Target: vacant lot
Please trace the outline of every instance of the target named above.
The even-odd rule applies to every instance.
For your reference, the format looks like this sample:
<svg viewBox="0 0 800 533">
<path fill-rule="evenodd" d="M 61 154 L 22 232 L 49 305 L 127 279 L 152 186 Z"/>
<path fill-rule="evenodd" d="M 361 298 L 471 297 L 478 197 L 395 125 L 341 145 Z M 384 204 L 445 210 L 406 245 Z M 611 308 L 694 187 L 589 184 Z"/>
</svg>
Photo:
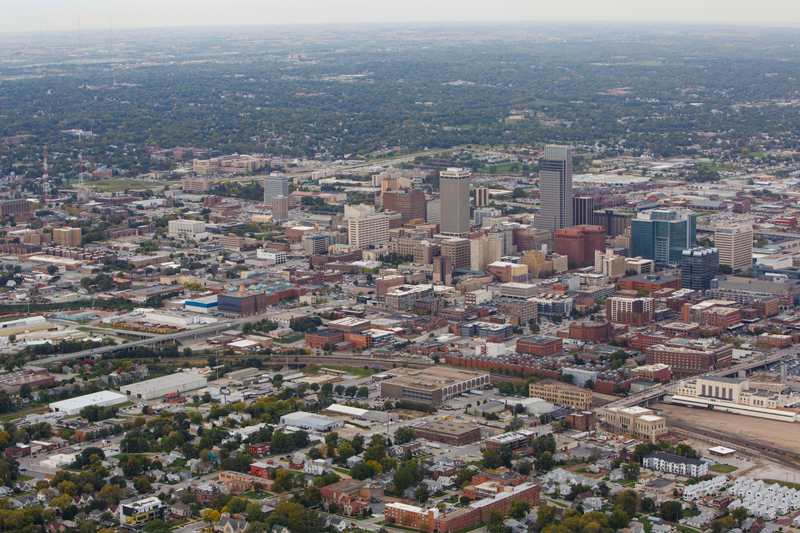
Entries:
<svg viewBox="0 0 800 533">
<path fill-rule="evenodd" d="M 673 421 L 696 427 L 696 431 L 701 432 L 705 429 L 729 435 L 734 438 L 741 438 L 754 444 L 761 444 L 765 446 L 775 446 L 800 454 L 800 424 L 794 424 L 732 414 L 661 404 L 652 407 L 668 420 L 668 424 Z"/>
</svg>

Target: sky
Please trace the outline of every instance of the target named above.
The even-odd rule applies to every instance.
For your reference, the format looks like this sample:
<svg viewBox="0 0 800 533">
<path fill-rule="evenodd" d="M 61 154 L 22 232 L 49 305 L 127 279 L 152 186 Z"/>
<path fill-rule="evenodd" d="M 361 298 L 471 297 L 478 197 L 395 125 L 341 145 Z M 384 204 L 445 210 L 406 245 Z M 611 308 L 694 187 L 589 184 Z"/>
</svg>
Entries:
<svg viewBox="0 0 800 533">
<path fill-rule="evenodd" d="M 468 0 L 0 0 L 0 32 L 53 31 L 88 29 L 167 27 L 183 26 L 354 23 L 471 22 L 526 21 L 635 21 L 713 23 L 800 25 L 800 3 L 795 0 Z"/>
</svg>

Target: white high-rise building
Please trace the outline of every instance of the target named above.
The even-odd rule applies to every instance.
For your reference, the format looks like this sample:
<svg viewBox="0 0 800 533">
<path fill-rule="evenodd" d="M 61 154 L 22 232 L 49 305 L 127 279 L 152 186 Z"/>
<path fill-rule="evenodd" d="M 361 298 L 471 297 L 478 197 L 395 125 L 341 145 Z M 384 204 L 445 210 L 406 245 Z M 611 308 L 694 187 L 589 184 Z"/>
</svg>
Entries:
<svg viewBox="0 0 800 533">
<path fill-rule="evenodd" d="M 716 247 L 719 251 L 719 265 L 729 265 L 734 271 L 739 270 L 745 272 L 752 268 L 753 259 L 752 255 L 753 251 L 753 233 L 752 226 L 740 225 L 742 226 L 717 227 L 715 233 L 715 243 Z"/>
<path fill-rule="evenodd" d="M 354 218 L 347 219 L 348 227 L 348 243 L 351 247 L 358 248 L 364 248 L 372 244 L 385 242 L 389 242 L 389 218 L 383 214 L 372 214 Z"/>
<path fill-rule="evenodd" d="M 572 146 L 547 145 L 542 159 L 539 183 L 540 197 L 540 213 L 535 216 L 535 227 L 539 229 L 546 229 L 554 233 L 559 229 L 572 227 L 573 223 Z"/>
<path fill-rule="evenodd" d="M 447 235 L 464 235 L 468 233 L 470 228 L 470 169 L 448 168 L 448 171 L 440 171 L 441 211 L 444 215 L 441 219 L 441 233 Z"/>
</svg>

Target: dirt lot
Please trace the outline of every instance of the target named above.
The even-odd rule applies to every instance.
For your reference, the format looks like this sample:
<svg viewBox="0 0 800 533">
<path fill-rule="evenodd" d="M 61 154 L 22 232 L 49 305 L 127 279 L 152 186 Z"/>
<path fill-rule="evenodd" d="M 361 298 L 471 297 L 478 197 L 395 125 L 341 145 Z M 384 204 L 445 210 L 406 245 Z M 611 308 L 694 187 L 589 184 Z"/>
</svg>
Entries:
<svg viewBox="0 0 800 533">
<path fill-rule="evenodd" d="M 722 413 L 663 404 L 651 407 L 667 419 L 668 423 L 672 421 L 676 421 L 696 427 L 699 432 L 706 428 L 715 432 L 729 435 L 735 438 L 742 438 L 755 444 L 778 447 L 800 454 L 800 423 L 788 423 L 726 413 Z"/>
</svg>

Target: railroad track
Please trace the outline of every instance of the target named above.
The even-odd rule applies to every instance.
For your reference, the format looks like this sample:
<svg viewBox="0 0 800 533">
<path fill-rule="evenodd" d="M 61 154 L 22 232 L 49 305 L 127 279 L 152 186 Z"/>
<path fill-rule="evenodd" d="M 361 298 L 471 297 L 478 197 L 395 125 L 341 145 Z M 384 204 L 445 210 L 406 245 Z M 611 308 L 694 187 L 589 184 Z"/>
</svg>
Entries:
<svg viewBox="0 0 800 533">
<path fill-rule="evenodd" d="M 728 447 L 734 446 L 742 454 L 754 457 L 766 457 L 783 467 L 798 471 L 800 459 L 795 452 L 787 450 L 774 446 L 764 446 L 760 444 L 754 444 L 748 440 L 706 428 L 699 430 L 694 426 L 670 419 L 669 425 L 676 432 L 692 438 Z M 793 462 L 790 457 L 795 458 Z"/>
</svg>

